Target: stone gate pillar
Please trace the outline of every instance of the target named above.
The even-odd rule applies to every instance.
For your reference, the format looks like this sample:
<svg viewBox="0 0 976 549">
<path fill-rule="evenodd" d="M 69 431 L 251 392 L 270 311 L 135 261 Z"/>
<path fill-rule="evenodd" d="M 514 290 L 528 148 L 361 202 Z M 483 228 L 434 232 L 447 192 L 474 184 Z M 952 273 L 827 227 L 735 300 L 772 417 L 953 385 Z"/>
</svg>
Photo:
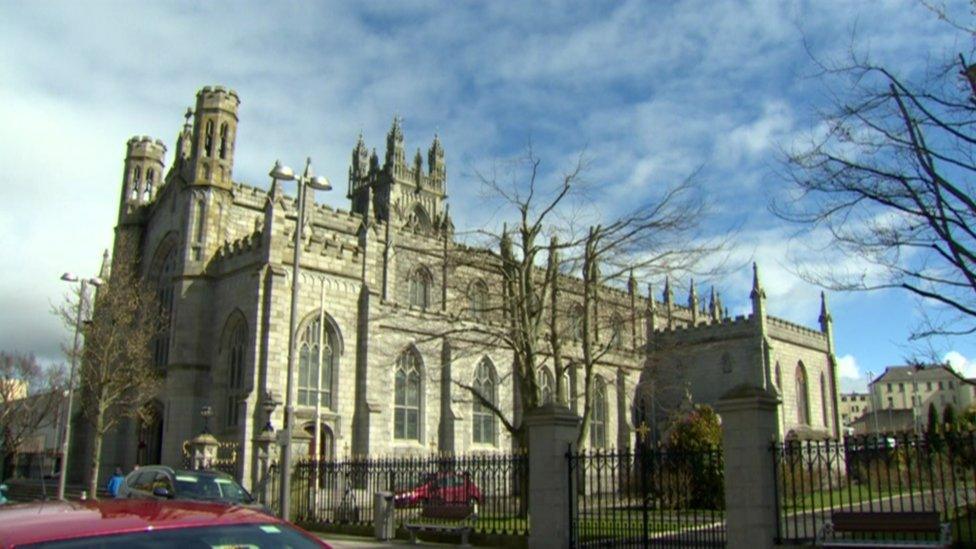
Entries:
<svg viewBox="0 0 976 549">
<path fill-rule="evenodd" d="M 731 389 L 720 398 L 715 407 L 722 420 L 722 436 L 724 459 L 724 482 L 726 510 L 727 547 L 773 548 L 776 535 L 775 466 L 770 448 L 777 435 L 779 396 L 760 387 L 744 384 Z"/>
<path fill-rule="evenodd" d="M 270 489 L 270 467 L 275 459 L 276 439 L 273 432 L 265 430 L 253 439 L 255 449 L 256 461 L 256 469 L 252 486 L 256 489 L 254 494 L 263 504 L 270 504 L 272 495 Z"/>
<path fill-rule="evenodd" d="M 574 450 L 581 419 L 565 406 L 551 403 L 525 413 L 523 421 L 528 436 L 529 494 L 528 514 L 531 525 L 528 545 L 530 549 L 558 547 L 567 547 L 569 543 L 570 521 L 570 505 L 575 504 L 575 493 L 571 488 L 569 477 L 569 466 L 566 456 L 567 450 Z"/>
<path fill-rule="evenodd" d="M 216 438 L 208 432 L 203 432 L 190 441 L 190 453 L 192 457 L 191 466 L 194 469 L 207 469 L 211 468 L 217 457 L 217 451 L 219 444 Z"/>
</svg>

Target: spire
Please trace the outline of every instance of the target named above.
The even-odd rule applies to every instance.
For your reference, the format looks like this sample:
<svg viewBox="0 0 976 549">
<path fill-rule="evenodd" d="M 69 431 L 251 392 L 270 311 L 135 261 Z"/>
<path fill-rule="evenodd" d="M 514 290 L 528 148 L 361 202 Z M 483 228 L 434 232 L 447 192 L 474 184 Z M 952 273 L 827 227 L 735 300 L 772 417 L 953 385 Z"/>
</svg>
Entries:
<svg viewBox="0 0 976 549">
<path fill-rule="evenodd" d="M 821 295 L 821 309 L 819 319 L 822 331 L 826 332 L 829 328 L 832 321 L 832 317 L 829 309 L 828 300 L 826 294 L 822 290 Z"/>
<path fill-rule="evenodd" d="M 108 249 L 104 249 L 103 256 L 101 267 L 99 273 L 99 278 L 104 281 L 108 280 L 110 276 L 111 267 L 110 262 L 110 258 Z"/>
<path fill-rule="evenodd" d="M 717 300 L 717 296 L 716 291 L 714 285 L 711 288 L 709 304 L 709 312 L 712 320 L 716 321 L 720 319 L 721 313 L 719 304 Z"/>
<path fill-rule="evenodd" d="M 663 293 L 663 298 L 665 303 L 669 305 L 673 303 L 673 292 L 671 288 L 670 283 L 669 275 L 666 275 Z"/>
<path fill-rule="evenodd" d="M 637 282 L 634 273 L 633 269 L 630 269 L 630 271 L 627 286 L 629 294 L 633 295 L 637 293 Z"/>
<path fill-rule="evenodd" d="M 690 282 L 688 305 L 692 315 L 692 325 L 697 324 L 699 316 L 699 310 L 697 292 L 693 277 Z"/>
<path fill-rule="evenodd" d="M 766 295 L 764 290 L 761 285 L 757 263 L 755 261 L 753 264 L 753 274 L 754 274 L 752 291 L 750 297 L 754 299 L 758 298 L 765 299 Z"/>
<path fill-rule="evenodd" d="M 384 168 L 391 169 L 395 166 L 402 166 L 405 160 L 403 146 L 403 135 L 399 116 L 394 116 L 392 124 L 387 136 L 387 145 L 385 163 Z"/>
</svg>

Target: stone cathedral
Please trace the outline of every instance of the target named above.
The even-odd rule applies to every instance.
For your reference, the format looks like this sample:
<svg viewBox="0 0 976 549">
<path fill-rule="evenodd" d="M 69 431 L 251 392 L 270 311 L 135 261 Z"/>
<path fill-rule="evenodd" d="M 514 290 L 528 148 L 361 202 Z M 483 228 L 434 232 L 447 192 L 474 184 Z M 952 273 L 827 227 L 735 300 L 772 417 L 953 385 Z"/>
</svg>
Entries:
<svg viewBox="0 0 976 549">
<path fill-rule="evenodd" d="M 425 152 L 406 157 L 402 123 L 394 118 L 382 156 L 368 149 L 361 135 L 352 150 L 347 189 L 349 212 L 317 203 L 307 194 L 296 340 L 296 455 L 314 449 L 313 434 L 319 431 L 318 450 L 327 457 L 373 454 L 400 455 L 433 452 L 491 452 L 511 449 L 511 441 L 499 421 L 461 385 L 477 388 L 517 423 L 519 415 L 510 354 L 450 328 L 502 322 L 489 305 L 500 292 L 490 273 L 449 259 L 459 249 L 447 203 L 448 181 L 444 148 L 436 135 Z M 139 269 L 155 286 L 171 326 L 155 343 L 155 363 L 165 376 L 152 425 L 126 421 L 103 442 L 103 472 L 149 463 L 182 464 L 184 443 L 206 427 L 223 442 L 238 444 L 240 477 L 249 486 L 256 466 L 255 438 L 270 424 L 276 430 L 283 426 L 297 204 L 291 182 L 273 182 L 267 190 L 233 179 L 240 99 L 235 90 L 204 86 L 173 144 L 170 162 L 164 142 L 140 135 L 127 142 L 116 232 L 116 247 L 124 234 L 138 246 Z M 781 394 L 780 435 L 837 436 L 837 382 L 830 313 L 824 300 L 816 330 L 768 316 L 758 269 L 751 290 L 752 314 L 729 318 L 715 292 L 701 300 L 693 283 L 687 301 L 677 304 L 669 281 L 660 299 L 641 292 L 632 278 L 625 289 L 607 287 L 599 292 L 601 322 L 609 328 L 597 336 L 612 345 L 595 377 L 590 446 L 632 446 L 642 438 L 639 427 L 664 413 L 668 396 L 654 387 L 655 374 L 687 402 L 712 403 L 726 390 L 744 381 L 772 389 Z M 571 408 L 583 406 L 575 366 L 567 375 Z M 554 398 L 553 372 L 540 371 L 541 399 Z M 564 292 L 571 300 L 576 282 L 569 278 Z M 83 461 L 88 453 L 76 450 L 72 455 Z"/>
</svg>

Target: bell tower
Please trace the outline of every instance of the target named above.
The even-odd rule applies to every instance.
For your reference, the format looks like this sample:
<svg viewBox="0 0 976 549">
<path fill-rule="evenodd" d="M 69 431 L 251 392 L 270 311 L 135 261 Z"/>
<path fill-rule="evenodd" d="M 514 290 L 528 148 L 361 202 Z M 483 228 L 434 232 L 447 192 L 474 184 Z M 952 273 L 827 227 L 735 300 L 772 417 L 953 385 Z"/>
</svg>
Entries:
<svg viewBox="0 0 976 549">
<path fill-rule="evenodd" d="M 236 92 L 221 86 L 206 86 L 197 93 L 196 106 L 193 116 L 193 132 L 190 156 L 190 166 L 189 179 L 192 185 L 207 185 L 230 190 L 232 179 L 233 158 L 236 141 L 236 133 L 240 100 Z"/>
<path fill-rule="evenodd" d="M 150 203 L 155 197 L 158 190 L 162 185 L 164 165 L 164 157 L 167 149 L 161 140 L 155 140 L 147 136 L 136 136 L 129 139 L 126 145 L 126 152 L 119 215 L 120 220 L 140 206 Z"/>
</svg>

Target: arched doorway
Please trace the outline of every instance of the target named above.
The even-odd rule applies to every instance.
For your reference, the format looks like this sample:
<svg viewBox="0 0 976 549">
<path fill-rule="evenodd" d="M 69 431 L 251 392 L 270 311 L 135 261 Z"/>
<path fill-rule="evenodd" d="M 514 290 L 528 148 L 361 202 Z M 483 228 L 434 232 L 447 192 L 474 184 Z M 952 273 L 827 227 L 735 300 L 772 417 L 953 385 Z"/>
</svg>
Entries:
<svg viewBox="0 0 976 549">
<path fill-rule="evenodd" d="M 152 401 L 146 408 L 146 412 L 138 424 L 138 442 L 136 460 L 136 464 L 141 465 L 161 464 L 162 455 L 161 451 L 163 434 L 163 404 L 158 401 Z"/>
<path fill-rule="evenodd" d="M 332 430 L 326 423 L 320 423 L 320 437 L 318 443 L 319 455 L 321 460 L 328 460 L 330 461 L 334 459 L 334 435 Z M 312 437 L 312 440 L 308 446 L 308 453 L 309 457 L 314 457 L 315 453 L 315 426 L 313 422 L 305 425 L 304 431 Z"/>
</svg>

